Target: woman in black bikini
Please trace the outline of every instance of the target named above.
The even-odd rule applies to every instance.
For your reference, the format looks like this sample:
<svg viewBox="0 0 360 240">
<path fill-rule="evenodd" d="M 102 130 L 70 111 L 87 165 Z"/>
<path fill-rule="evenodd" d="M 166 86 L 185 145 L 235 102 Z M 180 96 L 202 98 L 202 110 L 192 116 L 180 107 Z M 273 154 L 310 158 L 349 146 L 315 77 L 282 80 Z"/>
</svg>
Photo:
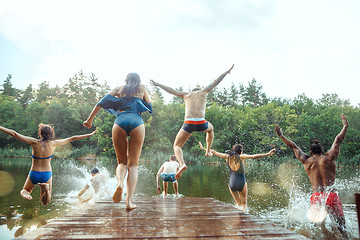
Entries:
<svg viewBox="0 0 360 240">
<path fill-rule="evenodd" d="M 52 185 L 52 173 L 51 164 L 50 164 L 52 155 L 56 147 L 64 145 L 73 141 L 82 139 L 88 137 L 92 136 L 96 131 L 89 134 L 73 136 L 65 139 L 51 140 L 54 138 L 55 134 L 53 127 L 49 125 L 40 124 L 38 130 L 38 135 L 40 139 L 35 138 L 22 135 L 13 130 L 0 126 L 0 130 L 5 133 L 23 142 L 31 145 L 32 149 L 32 165 L 28 176 L 22 189 L 19 194 L 24 198 L 28 200 L 32 200 L 32 196 L 30 195 L 35 186 L 39 185 L 41 189 L 40 192 L 40 200 L 43 205 L 47 205 L 50 201 L 51 197 Z"/>
<path fill-rule="evenodd" d="M 247 211 L 247 192 L 248 194 L 247 183 L 245 177 L 245 170 L 244 163 L 245 159 L 253 159 L 260 158 L 273 155 L 276 149 L 275 148 L 264 154 L 257 154 L 251 155 L 243 154 L 243 148 L 241 144 L 236 144 L 232 146 L 232 151 L 229 153 L 220 153 L 212 149 L 210 150 L 212 154 L 221 158 L 225 159 L 229 169 L 230 174 L 229 183 L 229 188 L 230 192 L 234 199 L 236 203 L 236 207 L 243 211 Z M 207 150 L 202 145 L 200 141 L 199 143 L 201 150 Z"/>
</svg>

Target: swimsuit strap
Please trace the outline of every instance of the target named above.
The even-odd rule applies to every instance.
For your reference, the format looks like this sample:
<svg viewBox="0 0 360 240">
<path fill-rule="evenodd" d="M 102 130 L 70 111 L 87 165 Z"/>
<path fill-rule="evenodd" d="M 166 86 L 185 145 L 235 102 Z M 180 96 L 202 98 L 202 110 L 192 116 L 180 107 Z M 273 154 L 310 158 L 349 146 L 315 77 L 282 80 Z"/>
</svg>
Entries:
<svg viewBox="0 0 360 240">
<path fill-rule="evenodd" d="M 36 156 L 32 155 L 32 158 L 37 159 L 48 159 L 52 157 L 52 155 L 48 157 L 42 158 L 34 157 Z"/>
</svg>

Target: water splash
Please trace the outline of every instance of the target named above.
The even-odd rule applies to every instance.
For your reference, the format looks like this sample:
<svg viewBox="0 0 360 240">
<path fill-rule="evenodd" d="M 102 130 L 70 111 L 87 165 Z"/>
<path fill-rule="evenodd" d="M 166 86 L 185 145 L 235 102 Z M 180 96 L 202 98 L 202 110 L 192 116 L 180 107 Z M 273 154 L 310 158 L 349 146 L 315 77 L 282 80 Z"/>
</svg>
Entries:
<svg viewBox="0 0 360 240">
<path fill-rule="evenodd" d="M 277 187 L 281 187 L 288 196 L 288 202 L 287 206 L 282 206 L 264 209 L 260 209 L 258 214 L 264 218 L 270 221 L 311 238 L 318 239 L 343 239 L 343 237 L 338 230 L 335 223 L 328 214 L 323 224 L 318 224 L 316 225 L 308 220 L 307 212 L 310 207 L 310 197 L 312 193 L 312 188 L 304 182 L 299 173 L 295 168 L 290 168 L 284 164 L 279 166 L 275 174 L 277 179 L 278 185 Z M 335 183 L 332 187 L 339 195 L 343 203 L 343 207 L 346 223 L 346 227 L 351 236 L 355 237 L 359 235 L 358 228 L 358 224 L 353 195 L 356 192 L 360 191 L 358 183 L 360 178 L 358 173 L 349 179 L 348 176 L 345 181 L 341 178 L 337 178 Z"/>
</svg>

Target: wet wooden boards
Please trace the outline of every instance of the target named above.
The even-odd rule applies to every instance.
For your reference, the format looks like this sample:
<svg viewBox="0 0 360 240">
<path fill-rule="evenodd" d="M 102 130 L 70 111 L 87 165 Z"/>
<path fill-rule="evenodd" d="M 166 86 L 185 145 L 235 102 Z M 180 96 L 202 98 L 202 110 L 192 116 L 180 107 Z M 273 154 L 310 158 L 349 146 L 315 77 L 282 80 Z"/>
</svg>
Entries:
<svg viewBox="0 0 360 240">
<path fill-rule="evenodd" d="M 230 205 L 211 198 L 165 197 L 135 197 L 134 202 L 137 206 L 136 210 L 126 211 L 124 201 L 118 204 L 111 202 L 98 202 L 94 204 L 87 204 L 85 209 L 77 210 L 66 216 L 60 219 L 54 219 L 47 224 L 20 237 L 20 239 L 308 239 L 301 235 L 284 228 L 275 225 L 255 216 L 241 212 Z"/>
</svg>

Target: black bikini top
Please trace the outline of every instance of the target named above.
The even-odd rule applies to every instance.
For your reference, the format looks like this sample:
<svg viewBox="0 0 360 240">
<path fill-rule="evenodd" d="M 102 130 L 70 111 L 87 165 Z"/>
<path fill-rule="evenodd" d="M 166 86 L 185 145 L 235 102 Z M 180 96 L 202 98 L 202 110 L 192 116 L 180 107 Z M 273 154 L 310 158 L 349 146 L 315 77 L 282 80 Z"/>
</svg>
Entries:
<svg viewBox="0 0 360 240">
<path fill-rule="evenodd" d="M 35 157 L 33 154 L 32 157 L 34 159 L 48 159 L 52 157 L 52 155 L 48 157 L 42 158 Z"/>
</svg>

